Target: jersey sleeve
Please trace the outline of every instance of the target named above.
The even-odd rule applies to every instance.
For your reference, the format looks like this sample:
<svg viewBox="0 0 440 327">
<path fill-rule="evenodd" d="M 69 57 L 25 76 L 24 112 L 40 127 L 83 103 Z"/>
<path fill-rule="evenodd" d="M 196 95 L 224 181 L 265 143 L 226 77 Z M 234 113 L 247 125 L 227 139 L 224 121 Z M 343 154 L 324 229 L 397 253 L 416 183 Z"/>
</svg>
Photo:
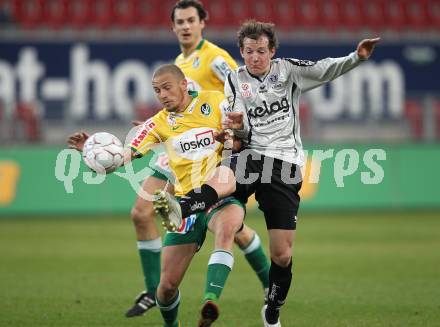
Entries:
<svg viewBox="0 0 440 327">
<path fill-rule="evenodd" d="M 244 125 L 242 130 L 234 130 L 234 134 L 239 138 L 243 139 L 247 138 L 249 129 L 249 125 L 247 116 L 247 112 L 240 93 L 239 92 L 237 83 L 236 72 L 234 71 L 228 75 L 227 80 L 224 87 L 224 91 L 226 98 L 228 102 L 230 112 L 243 112 L 243 125 Z"/>
<path fill-rule="evenodd" d="M 298 82 L 303 92 L 313 89 L 342 75 L 359 65 L 361 61 L 355 51 L 347 56 L 338 58 L 327 58 L 314 62 L 306 60 L 301 60 L 290 58 L 285 59 L 287 65 L 288 65 L 287 69 L 290 69 L 293 74 L 298 75 Z"/>
<path fill-rule="evenodd" d="M 149 119 L 143 123 L 133 138 L 130 143 L 130 147 L 137 157 L 141 157 L 147 153 L 155 144 L 159 142 L 157 131 L 157 123 L 154 118 Z"/>
<path fill-rule="evenodd" d="M 236 68 L 237 68 L 237 65 L 233 58 L 225 51 L 221 51 L 223 52 L 216 52 L 213 57 L 210 64 L 210 67 L 212 71 L 218 79 L 225 83 L 226 80 L 229 73 Z"/>
</svg>

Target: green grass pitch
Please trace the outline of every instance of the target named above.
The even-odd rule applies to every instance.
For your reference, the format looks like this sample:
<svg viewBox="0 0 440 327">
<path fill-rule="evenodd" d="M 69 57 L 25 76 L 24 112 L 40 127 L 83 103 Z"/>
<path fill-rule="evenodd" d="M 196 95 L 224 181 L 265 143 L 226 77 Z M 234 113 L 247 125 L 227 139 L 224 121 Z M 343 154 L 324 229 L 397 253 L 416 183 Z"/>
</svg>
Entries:
<svg viewBox="0 0 440 327">
<path fill-rule="evenodd" d="M 413 212 L 407 213 L 386 213 L 338 214 L 334 213 L 304 214 L 300 217 L 294 252 L 294 283 L 282 312 L 282 327 L 409 327 L 413 326 L 428 327 L 440 326 L 440 212 Z M 94 217 L 10 218 L 0 219 L 0 326 L 34 327 L 67 326 L 101 327 L 108 326 L 162 326 L 159 311 L 155 308 L 142 317 L 126 319 L 123 315 L 143 286 L 133 228 L 128 217 Z M 260 314 L 263 296 L 259 283 L 237 248 L 235 252 L 236 263 L 220 302 L 221 315 L 216 327 L 261 327 Z M 180 316 L 184 326 L 195 326 L 202 298 L 207 260 L 212 247 L 212 238 L 208 238 L 201 252 L 195 257 L 181 288 L 183 301 L 180 308 Z M 267 243 L 267 238 L 262 216 L 248 217 L 248 224 L 255 228 Z"/>
</svg>

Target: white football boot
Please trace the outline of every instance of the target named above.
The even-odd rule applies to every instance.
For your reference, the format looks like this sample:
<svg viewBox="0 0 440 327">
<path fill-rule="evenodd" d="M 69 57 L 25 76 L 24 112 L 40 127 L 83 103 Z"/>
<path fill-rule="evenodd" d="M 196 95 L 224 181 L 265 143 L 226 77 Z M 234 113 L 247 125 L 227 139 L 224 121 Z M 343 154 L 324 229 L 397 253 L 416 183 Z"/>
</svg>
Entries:
<svg viewBox="0 0 440 327">
<path fill-rule="evenodd" d="M 266 320 L 265 313 L 267 306 L 268 305 L 264 305 L 261 311 L 261 315 L 263 322 L 264 327 L 281 327 L 281 324 L 279 318 L 278 321 L 274 324 L 269 324 Z"/>
<path fill-rule="evenodd" d="M 153 202 L 153 206 L 157 214 L 159 214 L 162 220 L 162 225 L 167 231 L 174 232 L 181 226 L 182 222 L 182 215 L 180 205 L 177 201 L 172 195 L 165 191 L 158 190 L 154 192 L 155 196 Z"/>
</svg>

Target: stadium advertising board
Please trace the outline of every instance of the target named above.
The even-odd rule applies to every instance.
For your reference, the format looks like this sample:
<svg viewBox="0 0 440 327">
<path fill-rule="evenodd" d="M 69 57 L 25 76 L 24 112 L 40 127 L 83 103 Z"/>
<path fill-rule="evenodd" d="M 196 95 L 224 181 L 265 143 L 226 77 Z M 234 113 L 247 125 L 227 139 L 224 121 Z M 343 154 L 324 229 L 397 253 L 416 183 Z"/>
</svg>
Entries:
<svg viewBox="0 0 440 327">
<path fill-rule="evenodd" d="M 373 209 L 440 208 L 440 201 L 437 190 L 440 180 L 440 175 L 435 173 L 440 165 L 440 147 L 436 145 L 371 146 L 367 147 L 346 145 L 337 147 L 315 146 L 306 148 L 307 154 L 307 162 L 301 194 L 303 203 L 301 210 L 328 209 Z M 146 170 L 144 158 L 133 163 L 133 172 L 120 168 L 118 172 L 107 176 L 92 174 L 82 161 L 79 153 L 73 150 L 64 150 L 57 148 L 23 148 L 3 149 L 0 153 L 0 216 L 5 218 L 8 214 L 89 213 L 124 213 L 128 214 Z M 257 207 L 251 203 L 250 211 Z"/>
<path fill-rule="evenodd" d="M 152 105 L 155 100 L 150 85 L 151 75 L 157 65 L 172 61 L 179 51 L 178 46 L 172 43 L 110 42 L 76 43 L 68 42 L 40 42 L 36 43 L 14 42 L 0 42 L 0 103 L 4 103 L 5 111 L 11 111 L 18 102 L 37 102 L 42 105 L 44 118 L 48 120 L 69 119 L 80 121 L 89 119 L 98 120 L 129 120 L 133 118 L 135 105 L 140 104 Z M 314 90 L 306 96 L 314 108 L 314 117 L 323 121 L 351 121 L 358 122 L 366 119 L 385 120 L 394 120 L 401 119 L 404 113 L 404 102 L 409 95 L 424 92 L 438 92 L 437 85 L 432 82 L 432 77 L 440 74 L 440 46 L 436 44 L 388 44 L 384 41 L 372 59 L 355 70 L 341 77 L 326 87 Z M 355 49 L 355 43 L 329 44 L 321 43 L 315 46 L 308 43 L 282 44 L 276 56 L 315 60 L 325 57 L 342 57 Z M 222 44 L 236 59 L 240 58 L 237 47 L 232 44 Z"/>
</svg>

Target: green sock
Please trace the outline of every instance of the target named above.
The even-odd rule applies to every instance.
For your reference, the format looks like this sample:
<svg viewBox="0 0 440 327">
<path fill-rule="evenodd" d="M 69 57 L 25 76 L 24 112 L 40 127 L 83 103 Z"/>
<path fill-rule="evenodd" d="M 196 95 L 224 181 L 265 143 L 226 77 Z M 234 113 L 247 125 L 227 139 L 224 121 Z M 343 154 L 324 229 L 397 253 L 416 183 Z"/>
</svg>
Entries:
<svg viewBox="0 0 440 327">
<path fill-rule="evenodd" d="M 269 288 L 269 275 L 270 265 L 268 260 L 263 250 L 259 236 L 255 234 L 252 240 L 246 247 L 241 249 L 245 255 L 245 257 L 250 265 L 256 273 L 262 284 L 264 289 Z"/>
<path fill-rule="evenodd" d="M 156 301 L 160 310 L 162 316 L 164 321 L 164 327 L 178 327 L 179 323 L 177 319 L 178 313 L 178 309 L 180 302 L 180 292 L 178 289 L 177 293 L 173 299 L 168 303 L 164 303 L 159 300 L 156 295 Z"/>
<path fill-rule="evenodd" d="M 213 252 L 209 260 L 207 273 L 207 277 L 205 287 L 205 291 L 204 300 L 211 300 L 215 301 L 218 300 L 224 287 L 229 274 L 232 269 L 233 263 L 234 261 L 232 253 L 227 251 L 218 249 Z"/>
<path fill-rule="evenodd" d="M 142 241 L 138 241 L 137 244 L 140 256 L 142 267 L 145 283 L 146 290 L 150 293 L 155 294 L 160 278 L 160 258 L 162 242 L 160 237 L 154 240 Z"/>
</svg>

